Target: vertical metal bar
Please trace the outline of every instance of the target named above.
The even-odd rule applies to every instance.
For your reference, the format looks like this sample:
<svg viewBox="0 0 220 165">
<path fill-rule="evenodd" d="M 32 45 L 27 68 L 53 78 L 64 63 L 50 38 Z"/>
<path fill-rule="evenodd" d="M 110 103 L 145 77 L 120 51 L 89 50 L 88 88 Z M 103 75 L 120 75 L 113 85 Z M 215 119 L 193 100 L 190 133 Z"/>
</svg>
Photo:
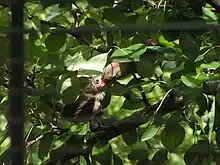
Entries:
<svg viewBox="0 0 220 165">
<path fill-rule="evenodd" d="M 12 28 L 17 28 L 21 30 L 21 31 L 15 33 L 11 32 L 9 36 L 10 38 L 10 64 L 11 74 L 9 86 L 9 104 L 8 119 L 9 131 L 9 135 L 11 139 L 11 146 L 9 150 L 9 154 L 11 165 L 24 165 L 24 154 L 25 150 L 23 132 L 24 134 L 24 119 L 25 121 L 24 105 L 24 52 L 23 29 L 22 31 L 23 25 L 23 10 L 24 0 L 11 0 L 11 11 L 12 15 L 11 20 L 11 24 Z"/>
</svg>

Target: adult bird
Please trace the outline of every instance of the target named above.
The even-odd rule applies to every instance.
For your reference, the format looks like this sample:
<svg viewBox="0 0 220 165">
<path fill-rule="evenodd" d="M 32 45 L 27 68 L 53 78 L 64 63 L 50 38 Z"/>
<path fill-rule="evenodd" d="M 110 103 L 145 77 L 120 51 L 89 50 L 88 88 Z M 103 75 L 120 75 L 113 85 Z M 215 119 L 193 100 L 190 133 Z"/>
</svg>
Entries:
<svg viewBox="0 0 220 165">
<path fill-rule="evenodd" d="M 102 76 L 97 76 L 99 77 L 95 77 L 90 80 L 88 85 L 83 89 L 78 98 L 76 101 L 70 104 L 66 104 L 63 108 L 61 115 L 65 118 L 71 121 L 76 123 L 83 122 L 83 123 L 91 121 L 92 118 L 100 115 L 101 113 L 102 115 L 102 103 L 106 94 L 104 90 L 105 86 L 106 86 L 105 82 L 102 78 Z"/>
</svg>

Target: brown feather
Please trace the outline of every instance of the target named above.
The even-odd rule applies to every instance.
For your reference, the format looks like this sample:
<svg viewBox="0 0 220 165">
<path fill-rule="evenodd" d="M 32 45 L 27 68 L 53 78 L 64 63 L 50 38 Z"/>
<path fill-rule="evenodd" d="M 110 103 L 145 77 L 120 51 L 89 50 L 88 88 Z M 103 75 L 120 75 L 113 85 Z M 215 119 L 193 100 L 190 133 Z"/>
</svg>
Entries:
<svg viewBox="0 0 220 165">
<path fill-rule="evenodd" d="M 62 112 L 62 116 L 65 118 L 74 122 L 87 122 L 94 116 L 100 112 L 102 108 L 101 103 L 103 100 L 105 96 L 105 92 L 103 90 L 104 87 L 102 83 L 101 76 L 91 79 L 90 83 L 86 86 L 83 92 L 82 91 L 79 97 L 74 103 L 65 105 Z"/>
</svg>

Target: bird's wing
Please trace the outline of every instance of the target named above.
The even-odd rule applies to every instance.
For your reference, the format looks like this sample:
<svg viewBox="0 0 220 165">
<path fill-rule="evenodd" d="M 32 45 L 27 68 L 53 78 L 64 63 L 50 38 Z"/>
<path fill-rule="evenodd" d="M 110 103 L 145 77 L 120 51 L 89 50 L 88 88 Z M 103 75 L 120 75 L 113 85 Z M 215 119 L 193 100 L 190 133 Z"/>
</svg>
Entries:
<svg viewBox="0 0 220 165">
<path fill-rule="evenodd" d="M 81 121 L 81 120 L 85 121 L 83 120 L 88 120 L 92 115 L 93 117 L 93 108 L 95 103 L 95 99 L 94 95 L 88 94 L 86 95 L 84 95 L 79 98 L 79 101 L 80 103 L 75 112 L 73 116 L 73 120 L 77 120 L 76 119 Z M 84 118 L 86 119 L 83 119 Z"/>
</svg>

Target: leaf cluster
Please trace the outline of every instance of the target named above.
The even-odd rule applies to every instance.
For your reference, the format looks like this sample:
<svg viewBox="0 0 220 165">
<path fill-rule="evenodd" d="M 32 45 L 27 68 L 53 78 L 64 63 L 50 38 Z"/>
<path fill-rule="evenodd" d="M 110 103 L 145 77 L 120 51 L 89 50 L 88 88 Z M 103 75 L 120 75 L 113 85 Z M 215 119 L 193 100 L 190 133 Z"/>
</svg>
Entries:
<svg viewBox="0 0 220 165">
<path fill-rule="evenodd" d="M 24 24 L 26 29 L 32 29 L 25 34 L 25 83 L 27 119 L 25 123 L 26 164 L 119 164 L 150 164 L 154 165 L 163 164 L 210 164 L 219 162 L 220 129 L 219 110 L 220 101 L 219 88 L 220 68 L 219 55 L 220 33 L 218 29 L 206 28 L 210 25 L 219 25 L 220 15 L 213 8 L 218 9 L 218 5 L 214 1 L 194 0 L 145 1 L 141 0 L 51 0 L 27 0 L 24 7 Z M 123 71 L 127 73 L 113 82 L 108 88 L 111 95 L 110 102 L 104 110 L 103 121 L 104 127 L 96 132 L 91 132 L 87 123 L 79 124 L 74 124 L 61 118 L 60 114 L 63 104 L 74 102 L 83 88 L 88 84 L 89 78 L 101 74 L 106 66 L 113 62 L 117 62 L 125 66 Z M 0 119 L 0 160 L 1 164 L 8 162 L 8 150 L 10 143 L 8 136 L 6 116 L 8 100 L 8 87 L 10 72 L 9 61 L 9 40 L 6 33 L 0 31 Z M 10 10 L 7 3 L 0 3 L 0 29 L 9 28 Z M 196 24 L 196 28 L 181 28 L 192 22 Z M 164 24 L 168 25 L 169 30 L 161 28 Z M 145 27 L 152 30 L 146 32 Z M 179 29 L 169 25 L 176 25 Z"/>
</svg>

